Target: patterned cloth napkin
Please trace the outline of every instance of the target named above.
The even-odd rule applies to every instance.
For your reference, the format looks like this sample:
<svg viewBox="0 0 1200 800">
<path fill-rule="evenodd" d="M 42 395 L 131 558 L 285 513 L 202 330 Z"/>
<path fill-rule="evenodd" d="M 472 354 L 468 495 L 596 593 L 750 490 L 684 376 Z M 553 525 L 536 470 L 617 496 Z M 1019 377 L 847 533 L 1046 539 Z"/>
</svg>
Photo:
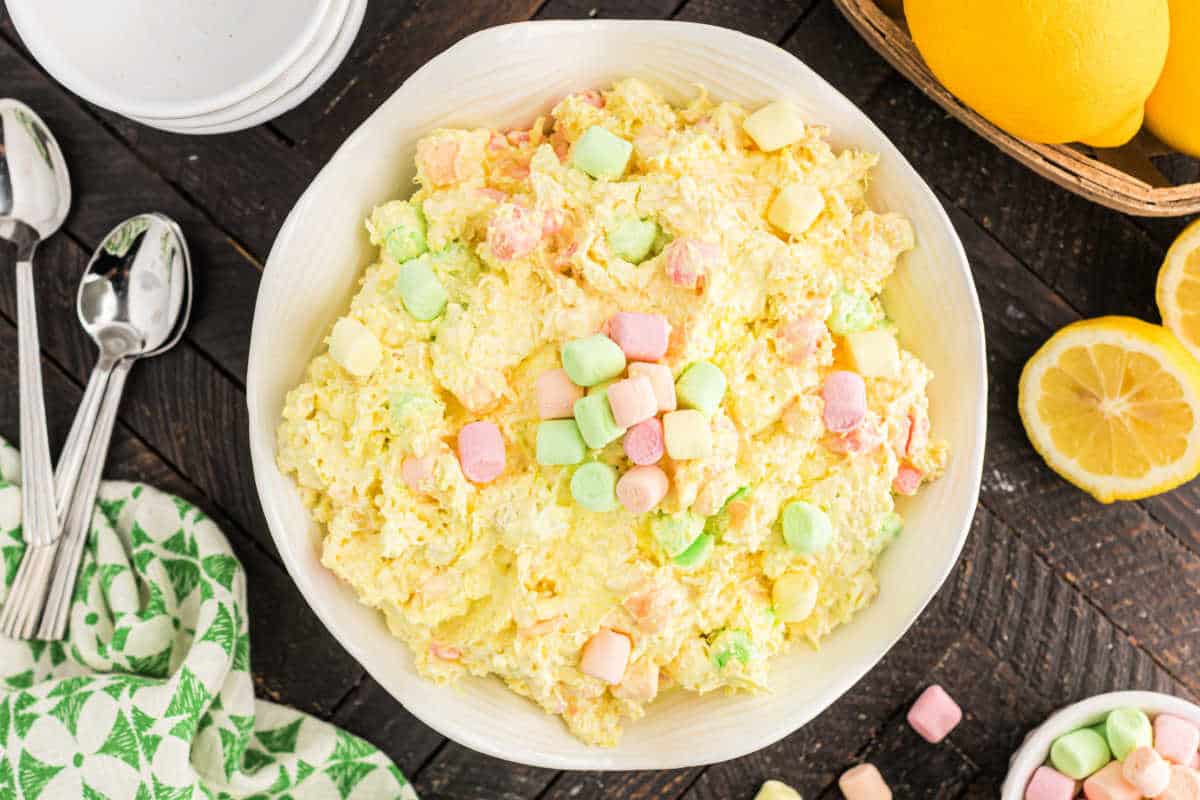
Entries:
<svg viewBox="0 0 1200 800">
<path fill-rule="evenodd" d="M 191 504 L 143 485 L 110 481 L 102 486 L 73 601 L 68 638 L 62 642 L 25 642 L 0 638 L 0 798 L 111 800 L 213 800 L 229 798 L 291 798 L 295 800 L 416 800 L 416 793 L 389 759 L 369 743 L 307 715 L 254 697 L 250 671 L 244 572 L 220 530 Z M 3 557 L 0 599 L 6 597 L 25 547 L 20 530 L 19 458 L 16 451 L 0 439 L 0 551 Z"/>
</svg>

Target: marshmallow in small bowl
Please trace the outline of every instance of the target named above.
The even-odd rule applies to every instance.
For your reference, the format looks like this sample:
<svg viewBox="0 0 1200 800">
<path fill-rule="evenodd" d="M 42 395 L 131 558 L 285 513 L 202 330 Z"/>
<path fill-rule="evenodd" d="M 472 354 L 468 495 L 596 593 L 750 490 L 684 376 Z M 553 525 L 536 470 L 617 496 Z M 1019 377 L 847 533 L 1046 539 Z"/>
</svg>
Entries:
<svg viewBox="0 0 1200 800">
<path fill-rule="evenodd" d="M 1031 732 L 1012 758 L 1000 800 L 1065 800 L 1082 795 L 1095 800 L 1171 796 L 1169 786 L 1195 783 L 1200 790 L 1200 772 L 1196 768 L 1196 752 L 1200 737 L 1200 706 L 1176 697 L 1155 692 L 1127 691 L 1094 696 L 1059 710 Z"/>
</svg>

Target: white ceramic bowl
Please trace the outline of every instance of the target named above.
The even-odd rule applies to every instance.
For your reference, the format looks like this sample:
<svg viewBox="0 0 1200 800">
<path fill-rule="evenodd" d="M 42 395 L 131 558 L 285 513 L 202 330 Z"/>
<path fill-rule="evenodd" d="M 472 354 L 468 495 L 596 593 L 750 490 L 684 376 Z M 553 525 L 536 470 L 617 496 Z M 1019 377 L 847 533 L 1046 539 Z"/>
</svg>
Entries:
<svg viewBox="0 0 1200 800">
<path fill-rule="evenodd" d="M 1152 718 L 1160 713 L 1168 713 L 1187 719 L 1200 726 L 1200 706 L 1172 695 L 1145 691 L 1125 691 L 1097 695 L 1060 709 L 1027 735 L 1021 747 L 1014 753 L 1001 793 L 1001 800 L 1022 800 L 1026 786 L 1037 768 L 1046 762 L 1052 743 L 1060 736 L 1071 731 L 1100 722 L 1112 710 L 1122 707 L 1140 708 Z"/>
<path fill-rule="evenodd" d="M 984 446 L 986 385 L 983 326 L 964 251 L 937 199 L 891 143 L 856 107 L 798 60 L 771 44 L 728 30 L 688 22 L 604 21 L 522 23 L 491 29 L 466 38 L 422 67 L 349 137 L 293 208 L 271 251 L 257 302 L 247 375 L 252 459 L 263 507 L 282 558 L 306 599 L 335 636 L 387 690 L 425 723 L 467 747 L 501 758 L 543 767 L 575 769 L 661 769 L 716 762 L 757 750 L 802 726 L 857 682 L 909 627 L 952 569 L 969 528 L 978 495 Z M 880 598 L 827 640 L 819 653 L 804 646 L 777 660 L 772 669 L 773 693 L 754 696 L 694 695 L 668 691 L 612 750 L 589 747 L 570 736 L 561 722 L 491 679 L 470 679 L 453 688 L 441 688 L 416 676 L 408 648 L 388 633 L 380 615 L 357 603 L 353 591 L 319 564 L 320 531 L 305 511 L 293 482 L 275 466 L 275 435 L 285 394 L 298 383 L 334 319 L 344 312 L 372 252 L 361 222 L 373 205 L 411 191 L 415 142 L 437 126 L 526 126 L 568 92 L 606 85 L 625 75 L 645 78 L 680 103 L 702 83 L 717 97 L 754 106 L 786 96 L 809 118 L 832 126 L 834 144 L 868 149 L 882 155 L 870 187 L 874 207 L 902 211 L 914 222 L 918 243 L 887 287 L 886 301 L 905 345 L 919 354 L 939 376 L 929 389 L 935 434 L 948 439 L 953 453 L 945 476 L 902 505 L 908 531 L 884 554 L 879 566 Z"/>
</svg>

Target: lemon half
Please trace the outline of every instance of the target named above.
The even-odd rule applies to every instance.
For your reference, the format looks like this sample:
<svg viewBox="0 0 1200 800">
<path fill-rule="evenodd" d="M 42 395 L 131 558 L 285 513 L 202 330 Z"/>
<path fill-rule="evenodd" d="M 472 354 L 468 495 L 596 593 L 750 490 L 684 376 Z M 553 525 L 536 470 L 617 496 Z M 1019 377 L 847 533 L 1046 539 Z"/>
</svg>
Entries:
<svg viewBox="0 0 1200 800">
<path fill-rule="evenodd" d="M 1103 503 L 1150 496 L 1171 489 L 1200 474 L 1200 365 L 1167 329 L 1135 319 L 1115 316 L 1074 323 L 1057 332 L 1027 363 L 1020 379 L 1019 412 L 1034 447 L 1053 470 Z"/>
<path fill-rule="evenodd" d="M 1200 219 L 1185 228 L 1168 250 L 1158 275 L 1156 297 L 1159 310 L 1165 325 L 1195 357 L 1200 358 Z"/>
</svg>

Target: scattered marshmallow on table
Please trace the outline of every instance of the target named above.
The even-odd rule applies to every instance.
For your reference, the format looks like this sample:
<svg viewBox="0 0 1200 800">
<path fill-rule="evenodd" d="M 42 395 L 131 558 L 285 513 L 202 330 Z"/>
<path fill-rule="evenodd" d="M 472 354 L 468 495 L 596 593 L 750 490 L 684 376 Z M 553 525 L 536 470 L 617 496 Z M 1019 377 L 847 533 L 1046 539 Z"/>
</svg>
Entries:
<svg viewBox="0 0 1200 800">
<path fill-rule="evenodd" d="M 651 382 L 647 377 L 634 377 L 614 382 L 607 389 L 607 398 L 616 424 L 622 428 L 628 428 L 655 417 L 658 405 Z"/>
<path fill-rule="evenodd" d="M 846 433 L 856 428 L 864 419 L 867 409 L 866 388 L 862 377 L 853 372 L 838 370 L 828 374 L 823 383 L 821 392 L 824 403 L 823 420 L 827 429 L 835 433 Z"/>
<path fill-rule="evenodd" d="M 658 405 L 658 412 L 669 412 L 677 409 L 677 400 L 675 390 L 675 380 L 669 367 L 662 364 L 639 362 L 632 362 L 628 364 L 629 378 L 644 377 L 650 380 Z"/>
<path fill-rule="evenodd" d="M 629 637 L 607 628 L 602 628 L 592 636 L 584 646 L 581 657 L 580 670 L 586 674 L 612 684 L 620 683 L 628 662 L 632 647 Z"/>
<path fill-rule="evenodd" d="M 1187 720 L 1168 714 L 1160 714 L 1155 719 L 1153 725 L 1153 741 L 1155 750 L 1166 760 L 1179 764 L 1189 764 L 1195 755 L 1200 744 L 1200 729 Z"/>
<path fill-rule="evenodd" d="M 1042 766 L 1036 768 L 1023 796 L 1024 800 L 1071 800 L 1076 797 L 1078 786 L 1077 782 L 1049 766 Z"/>
<path fill-rule="evenodd" d="M 478 421 L 467 424 L 460 430 L 457 438 L 458 452 L 461 467 L 465 476 L 474 483 L 487 483 L 495 479 L 503 472 L 506 461 L 504 440 L 499 428 L 491 421 Z"/>
<path fill-rule="evenodd" d="M 607 324 L 607 334 L 623 351 L 627 359 L 634 361 L 654 362 L 663 358 L 667 351 L 670 333 L 670 326 L 666 318 L 659 314 L 628 312 L 619 312 L 611 317 Z"/>
<path fill-rule="evenodd" d="M 1083 788 L 1085 797 L 1089 800 L 1141 800 L 1142 796 L 1138 789 L 1125 780 L 1122 773 L 1122 764 L 1117 761 L 1111 761 L 1084 781 Z"/>
<path fill-rule="evenodd" d="M 891 800 L 893 795 L 879 771 L 873 764 L 864 763 L 854 767 L 842 774 L 838 781 L 839 787 L 847 800 Z"/>
<path fill-rule="evenodd" d="M 1127 755 L 1122 764 L 1122 774 L 1126 781 L 1132 785 L 1146 797 L 1154 797 L 1160 794 L 1167 788 L 1170 777 L 1170 766 L 1151 746 L 1139 746 Z"/>
<path fill-rule="evenodd" d="M 928 742 L 937 744 L 955 727 L 962 721 L 962 710 L 940 685 L 935 685 L 929 687 L 921 694 L 908 713 L 907 720 L 911 727 Z"/>
<path fill-rule="evenodd" d="M 633 513 L 645 513 L 657 507 L 667 493 L 669 486 L 669 481 L 665 472 L 657 466 L 635 466 L 624 473 L 617 482 L 616 491 L 618 499 L 627 510 Z"/>
<path fill-rule="evenodd" d="M 594 335 L 570 341 L 563 346 L 561 357 L 563 367 L 571 381 L 579 386 L 589 387 L 617 377 L 625 370 L 626 360 L 623 351 L 613 340 L 602 334 Z"/>
<path fill-rule="evenodd" d="M 535 397 L 540 419 L 563 419 L 572 417 L 574 413 L 574 402 L 585 395 L 584 389 L 572 382 L 565 369 L 559 368 L 541 373 L 535 381 Z"/>
<path fill-rule="evenodd" d="M 662 418 L 665 444 L 668 455 L 675 460 L 684 460 L 705 458 L 712 454 L 712 431 L 708 420 L 702 412 L 692 409 L 685 409 L 665 414 Z"/>
<path fill-rule="evenodd" d="M 623 448 L 626 455 L 634 464 L 642 466 L 656 464 L 661 460 L 665 452 L 665 448 L 663 428 L 661 421 L 655 417 L 644 421 L 630 428 L 626 433 L 622 442 Z"/>
<path fill-rule="evenodd" d="M 760 788 L 757 794 L 755 795 L 754 800 L 802 800 L 801 795 L 794 789 L 786 784 L 776 780 L 767 780 Z"/>
</svg>

